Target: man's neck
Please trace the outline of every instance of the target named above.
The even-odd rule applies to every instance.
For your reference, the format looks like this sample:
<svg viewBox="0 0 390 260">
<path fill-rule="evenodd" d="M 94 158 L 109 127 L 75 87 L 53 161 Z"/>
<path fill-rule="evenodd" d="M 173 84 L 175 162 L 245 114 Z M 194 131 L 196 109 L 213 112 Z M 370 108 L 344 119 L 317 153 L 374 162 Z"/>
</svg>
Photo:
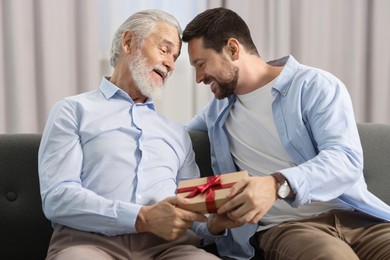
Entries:
<svg viewBox="0 0 390 260">
<path fill-rule="evenodd" d="M 241 75 L 240 76 L 241 81 L 237 87 L 236 94 L 240 95 L 249 93 L 262 87 L 266 85 L 277 77 L 280 73 L 283 67 L 272 66 L 263 61 L 262 59 L 257 57 L 253 60 L 246 63 L 240 70 Z"/>
<path fill-rule="evenodd" d="M 110 77 L 110 82 L 117 86 L 119 88 L 126 92 L 134 102 L 135 103 L 145 103 L 147 99 L 139 90 L 137 86 L 134 83 L 130 76 L 120 76 L 114 71 L 111 78 Z M 127 75 L 125 74 L 120 74 L 123 75 Z"/>
</svg>

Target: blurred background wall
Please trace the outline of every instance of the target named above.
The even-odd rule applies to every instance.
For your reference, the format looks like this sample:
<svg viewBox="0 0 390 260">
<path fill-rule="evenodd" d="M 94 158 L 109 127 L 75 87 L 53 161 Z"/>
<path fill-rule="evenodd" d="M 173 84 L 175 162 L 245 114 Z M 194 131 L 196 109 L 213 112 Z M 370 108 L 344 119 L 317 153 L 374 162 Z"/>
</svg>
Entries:
<svg viewBox="0 0 390 260">
<path fill-rule="evenodd" d="M 37 0 L 0 0 L 0 133 L 42 133 L 48 113 L 55 102 L 64 97 L 95 89 L 99 86 L 102 76 L 110 75 L 109 54 L 112 36 L 121 23 L 136 11 L 152 8 L 166 11 L 176 16 L 183 29 L 194 16 L 208 8 L 223 6 L 234 10 L 247 22 L 255 42 L 262 57 L 267 61 L 291 54 L 302 63 L 329 71 L 341 79 L 347 86 L 354 105 L 356 120 L 362 122 L 390 123 L 390 1 L 386 0 L 239 0 Z M 168 82 L 162 100 L 157 102 L 157 110 L 171 119 L 184 124 L 205 105 L 211 96 L 209 87 L 195 84 L 193 68 L 188 63 L 187 46 L 183 45 L 182 53 L 177 62 L 175 72 Z"/>
</svg>

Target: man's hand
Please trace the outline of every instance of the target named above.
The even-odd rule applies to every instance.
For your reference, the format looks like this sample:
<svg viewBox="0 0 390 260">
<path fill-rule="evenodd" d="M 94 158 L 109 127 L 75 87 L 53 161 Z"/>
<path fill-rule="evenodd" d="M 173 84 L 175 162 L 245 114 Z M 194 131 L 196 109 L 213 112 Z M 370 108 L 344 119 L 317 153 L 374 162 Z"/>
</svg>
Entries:
<svg viewBox="0 0 390 260">
<path fill-rule="evenodd" d="M 135 226 L 138 232 L 149 232 L 154 234 L 167 240 L 175 240 L 185 233 L 188 228 L 190 228 L 194 221 L 206 222 L 207 218 L 203 215 L 175 207 L 178 204 L 186 204 L 188 199 L 177 197 L 170 197 L 153 205 L 147 206 L 143 206 L 138 214 Z"/>
<path fill-rule="evenodd" d="M 227 195 L 231 199 L 218 209 L 218 214 L 226 214 L 229 218 L 238 222 L 252 223 L 253 224 L 258 222 L 270 209 L 277 198 L 276 193 L 277 187 L 277 183 L 274 177 L 270 176 L 264 177 L 248 177 L 238 182 L 232 187 L 231 192 Z"/>
<path fill-rule="evenodd" d="M 244 222 L 240 222 L 236 220 L 234 220 L 228 217 L 227 214 L 210 214 L 208 218 L 208 221 L 207 226 L 210 233 L 214 235 L 218 235 L 226 229 L 228 229 L 238 227 L 246 223 Z"/>
</svg>

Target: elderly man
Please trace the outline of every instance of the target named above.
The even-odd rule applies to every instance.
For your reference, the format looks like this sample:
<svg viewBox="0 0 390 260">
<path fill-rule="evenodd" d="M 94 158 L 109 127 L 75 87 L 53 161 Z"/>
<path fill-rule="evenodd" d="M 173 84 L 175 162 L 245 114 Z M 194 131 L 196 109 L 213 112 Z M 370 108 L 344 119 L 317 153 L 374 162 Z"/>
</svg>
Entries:
<svg viewBox="0 0 390 260">
<path fill-rule="evenodd" d="M 180 180 L 199 177 L 199 171 L 196 165 L 190 139 L 184 128 L 156 113 L 152 100 L 160 95 L 163 85 L 173 71 L 175 61 L 180 54 L 181 42 L 180 35 L 181 29 L 175 18 L 168 14 L 157 10 L 150 10 L 133 14 L 119 28 L 113 38 L 111 64 L 114 68 L 111 78 L 103 78 L 100 86 L 97 90 L 66 98 L 58 102 L 51 111 L 44 131 L 39 152 L 39 174 L 44 213 L 53 223 L 54 231 L 49 247 L 47 259 L 218 259 L 214 256 L 198 248 L 200 238 L 189 228 L 193 227 L 202 238 L 216 238 L 210 233 L 220 233 L 220 228 L 213 230 L 212 222 L 203 215 L 179 209 L 174 205 L 187 202 L 175 196 L 176 184 Z"/>
</svg>

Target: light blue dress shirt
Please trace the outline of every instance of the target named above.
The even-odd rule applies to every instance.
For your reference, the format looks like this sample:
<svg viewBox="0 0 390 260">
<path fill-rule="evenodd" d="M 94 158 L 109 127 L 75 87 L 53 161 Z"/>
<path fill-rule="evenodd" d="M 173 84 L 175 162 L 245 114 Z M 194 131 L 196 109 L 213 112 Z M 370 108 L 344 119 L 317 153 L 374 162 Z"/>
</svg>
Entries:
<svg viewBox="0 0 390 260">
<path fill-rule="evenodd" d="M 110 236 L 132 233 L 136 233 L 135 222 L 141 206 L 152 204 L 176 193 L 177 181 L 199 177 L 199 170 L 195 162 L 195 158 L 190 138 L 184 127 L 157 114 L 151 101 L 135 104 L 128 94 L 103 78 L 99 89 L 79 95 L 66 98 L 58 102 L 51 111 L 43 134 L 39 151 L 39 176 L 44 213 L 52 222 L 85 231 L 101 233 Z M 195 230 L 202 235 L 209 234 L 205 223 L 199 223 Z"/>
<path fill-rule="evenodd" d="M 288 180 L 293 190 L 297 193 L 296 198 L 291 204 L 296 207 L 315 201 L 327 201 L 337 198 L 342 202 L 360 211 L 390 222 L 390 207 L 366 189 L 363 173 L 363 155 L 350 97 L 344 84 L 331 74 L 321 70 L 299 64 L 292 56 L 288 56 L 269 63 L 272 65 L 285 66 L 275 81 L 272 92 L 274 98 L 272 109 L 275 122 L 282 144 L 297 166 L 279 170 Z M 187 126 L 187 130 L 196 130 L 207 131 L 211 142 L 212 169 L 217 174 L 235 171 L 236 167 L 229 151 L 228 137 L 223 126 L 231 108 L 236 99 L 234 94 L 222 100 L 212 99 L 205 109 L 192 119 Z M 230 232 L 230 236 L 217 241 L 219 251 L 224 255 L 231 256 L 238 259 L 249 259 L 253 252 L 252 246 L 242 241 L 247 241 L 247 235 L 256 230 L 252 225 L 246 225 Z M 242 232 L 248 233 L 242 236 Z"/>
</svg>

